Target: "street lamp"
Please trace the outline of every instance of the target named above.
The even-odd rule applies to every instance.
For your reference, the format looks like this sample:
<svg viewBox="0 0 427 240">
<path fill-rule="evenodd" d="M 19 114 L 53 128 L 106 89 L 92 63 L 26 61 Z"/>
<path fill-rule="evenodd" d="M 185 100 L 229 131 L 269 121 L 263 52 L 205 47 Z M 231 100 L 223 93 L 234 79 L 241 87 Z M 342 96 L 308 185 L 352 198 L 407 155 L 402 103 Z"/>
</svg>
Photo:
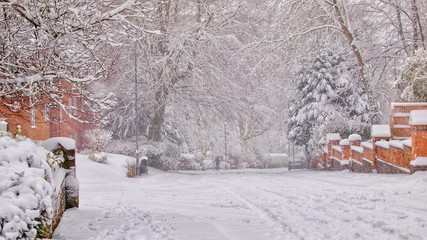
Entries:
<svg viewBox="0 0 427 240">
<path fill-rule="evenodd" d="M 135 128 L 136 126 L 135 133 L 135 142 L 136 148 L 135 152 L 136 164 L 136 174 L 139 175 L 140 175 L 141 171 L 140 173 L 139 154 L 138 134 L 138 105 L 137 103 L 138 99 L 137 80 L 137 43 L 135 39 L 134 42 L 134 74 L 135 94 Z"/>
<path fill-rule="evenodd" d="M 224 126 L 224 153 L 226 159 L 227 157 L 227 153 L 228 155 L 227 150 L 227 123 L 225 123 Z"/>
</svg>

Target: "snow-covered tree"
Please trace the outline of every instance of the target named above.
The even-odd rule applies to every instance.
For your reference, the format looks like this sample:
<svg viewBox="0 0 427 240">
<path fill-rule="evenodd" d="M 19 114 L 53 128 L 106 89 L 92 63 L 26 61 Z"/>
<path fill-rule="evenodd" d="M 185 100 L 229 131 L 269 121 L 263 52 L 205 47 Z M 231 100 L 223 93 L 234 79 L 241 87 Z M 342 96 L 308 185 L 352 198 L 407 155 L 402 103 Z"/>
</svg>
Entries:
<svg viewBox="0 0 427 240">
<path fill-rule="evenodd" d="M 69 1 L 62 0 L 44 1 L 31 0 L 27 1 L 13 1 L 5 0 L 0 3 L 0 53 L 0 100 L 4 106 L 14 107 L 7 99 L 21 100 L 31 107 L 35 105 L 57 105 L 68 114 L 72 116 L 74 111 L 61 101 L 66 94 L 80 97 L 88 109 L 95 111 L 102 111 L 112 106 L 107 94 L 101 97 L 93 94 L 89 85 L 93 81 L 105 79 L 109 75 L 111 66 L 117 57 L 117 53 L 113 50 L 113 46 L 118 45 L 115 41 L 121 26 L 128 26 L 129 19 L 138 16 L 143 16 L 143 4 L 133 0 L 123 1 L 98 0 L 82 1 L 73 0 Z M 70 86 L 61 85 L 64 81 Z"/>
<path fill-rule="evenodd" d="M 401 73 L 401 78 L 397 83 L 397 87 L 402 90 L 401 98 L 408 101 L 423 102 L 427 101 L 427 50 L 418 50 L 414 56 L 408 58 L 400 69 Z"/>
<path fill-rule="evenodd" d="M 321 49 L 313 59 L 304 63 L 296 78 L 297 93 L 297 97 L 292 103 L 289 110 L 288 137 L 292 141 L 297 145 L 304 146 L 308 153 L 310 140 L 317 142 L 314 138 L 314 131 L 323 125 L 328 123 L 339 117 L 349 120 L 354 120 L 360 122 L 368 122 L 369 120 L 367 99 L 357 82 L 352 77 L 352 71 L 348 69 L 345 54 L 339 53 L 329 49 Z"/>
</svg>

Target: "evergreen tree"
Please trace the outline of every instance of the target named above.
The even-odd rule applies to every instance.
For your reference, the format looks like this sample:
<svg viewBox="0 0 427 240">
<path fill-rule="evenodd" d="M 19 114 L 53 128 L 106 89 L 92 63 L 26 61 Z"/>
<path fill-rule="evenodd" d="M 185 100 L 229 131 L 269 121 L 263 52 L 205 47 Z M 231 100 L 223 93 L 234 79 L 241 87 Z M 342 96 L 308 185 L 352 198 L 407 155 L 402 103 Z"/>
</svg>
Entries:
<svg viewBox="0 0 427 240">
<path fill-rule="evenodd" d="M 346 59 L 345 54 L 335 52 L 329 49 L 323 49 L 310 61 L 304 63 L 296 77 L 297 94 L 296 98 L 289 111 L 290 115 L 288 126 L 288 138 L 295 144 L 304 147 L 307 153 L 316 149 L 320 149 L 320 139 L 313 139 L 316 130 L 338 118 L 342 118 L 349 121 L 341 121 L 345 124 L 359 125 L 359 123 L 368 122 L 369 120 L 367 98 L 357 84 L 352 79 L 352 72 L 346 65 Z M 339 129 L 347 129 L 352 127 L 343 128 L 341 125 Z M 316 152 L 310 152 L 313 156 Z M 309 146 L 313 144 L 317 146 Z"/>
</svg>

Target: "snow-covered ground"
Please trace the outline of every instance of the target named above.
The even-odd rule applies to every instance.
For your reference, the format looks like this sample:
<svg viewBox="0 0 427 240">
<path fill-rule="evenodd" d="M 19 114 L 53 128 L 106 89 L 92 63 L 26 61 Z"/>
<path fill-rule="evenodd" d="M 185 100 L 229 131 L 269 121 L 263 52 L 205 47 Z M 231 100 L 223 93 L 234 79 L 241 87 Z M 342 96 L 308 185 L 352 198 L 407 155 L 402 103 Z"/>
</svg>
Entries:
<svg viewBox="0 0 427 240">
<path fill-rule="evenodd" d="M 166 239 L 196 240 L 209 239 L 240 239 L 244 240 L 269 239 L 427 239 L 427 173 L 418 173 L 414 175 L 393 175 L 359 174 L 344 172 L 331 172 L 287 171 L 283 169 L 267 170 L 244 170 L 216 172 L 186 172 L 166 173 L 150 169 L 150 175 L 132 179 L 125 177 L 125 157 L 117 155 L 109 155 L 108 164 L 101 164 L 89 160 L 80 154 L 77 159 L 77 172 L 80 183 L 80 208 L 67 210 L 53 237 L 60 239 Z"/>
</svg>

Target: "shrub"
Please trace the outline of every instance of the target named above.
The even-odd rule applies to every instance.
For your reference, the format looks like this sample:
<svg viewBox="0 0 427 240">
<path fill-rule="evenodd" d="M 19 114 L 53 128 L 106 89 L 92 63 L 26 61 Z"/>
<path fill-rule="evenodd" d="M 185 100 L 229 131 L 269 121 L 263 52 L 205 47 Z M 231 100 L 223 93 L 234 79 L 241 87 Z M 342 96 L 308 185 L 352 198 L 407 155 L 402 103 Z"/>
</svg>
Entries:
<svg viewBox="0 0 427 240">
<path fill-rule="evenodd" d="M 130 178 L 135 177 L 137 174 L 137 167 L 135 162 L 127 162 L 127 177 Z"/>
<path fill-rule="evenodd" d="M 101 152 L 99 153 L 93 153 L 89 154 L 88 158 L 93 161 L 100 163 L 105 163 L 107 160 L 107 155 L 105 153 Z"/>
<path fill-rule="evenodd" d="M 84 136 L 86 144 L 87 147 L 90 148 L 92 153 L 96 153 L 100 152 L 108 145 L 112 138 L 112 132 L 108 130 L 100 129 L 94 129 L 92 130 L 87 130 L 84 132 Z"/>
</svg>

